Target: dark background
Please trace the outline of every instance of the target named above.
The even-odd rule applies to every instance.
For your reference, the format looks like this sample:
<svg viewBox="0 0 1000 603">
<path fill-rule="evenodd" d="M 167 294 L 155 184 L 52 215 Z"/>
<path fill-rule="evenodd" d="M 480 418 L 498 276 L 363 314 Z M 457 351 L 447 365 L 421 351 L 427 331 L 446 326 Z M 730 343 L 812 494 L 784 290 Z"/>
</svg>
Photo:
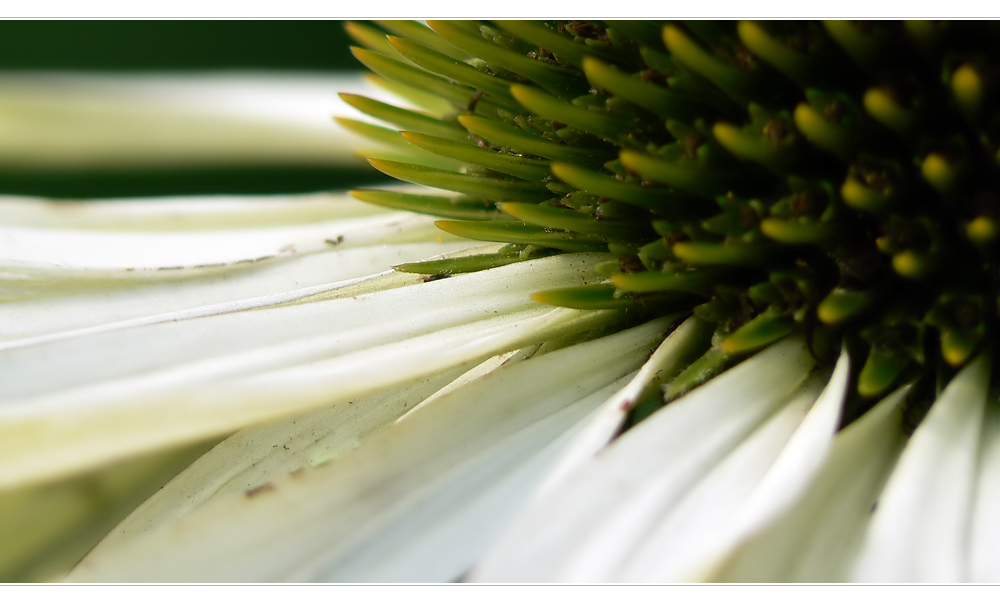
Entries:
<svg viewBox="0 0 1000 603">
<path fill-rule="evenodd" d="M 348 51 L 350 41 L 339 21 L 0 21 L 0 70 L 66 70 L 132 72 L 235 69 L 256 69 L 322 72 L 355 71 L 361 68 Z M 342 188 L 380 180 L 375 171 L 355 170 L 311 166 L 285 167 L 234 166 L 218 169 L 129 172 L 51 172 L 45 173 L 4 170 L 0 165 L 0 194 L 23 194 L 62 197 L 102 197 L 176 194 L 301 192 Z"/>
<path fill-rule="evenodd" d="M 348 51 L 349 40 L 340 21 L 0 21 L 0 69 L 87 70 L 139 71 L 162 70 L 191 70 L 244 68 L 331 71 L 357 69 L 357 64 Z"/>
</svg>

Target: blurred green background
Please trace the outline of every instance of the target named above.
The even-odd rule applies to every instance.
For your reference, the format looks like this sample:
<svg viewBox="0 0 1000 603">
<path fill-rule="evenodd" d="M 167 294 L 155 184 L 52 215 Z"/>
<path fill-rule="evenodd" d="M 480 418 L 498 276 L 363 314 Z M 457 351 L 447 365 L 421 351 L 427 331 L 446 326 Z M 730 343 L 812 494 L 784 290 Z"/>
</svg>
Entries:
<svg viewBox="0 0 1000 603">
<path fill-rule="evenodd" d="M 34 71 L 173 72 L 219 70 L 260 70 L 329 73 L 357 71 L 361 68 L 349 53 L 349 40 L 340 21 L 115 21 L 0 21 L 0 70 L 12 74 Z M 377 172 L 363 168 L 316 166 L 233 166 L 194 169 L 130 170 L 26 170 L 0 166 L 0 194 L 21 194 L 76 198 L 181 194 L 301 192 L 344 188 L 381 180 Z"/>
<path fill-rule="evenodd" d="M 333 71 L 357 69 L 357 64 L 348 51 L 349 42 L 341 21 L 0 21 L 0 68 L 8 69 L 149 71 L 154 70 L 273 69 Z"/>
</svg>

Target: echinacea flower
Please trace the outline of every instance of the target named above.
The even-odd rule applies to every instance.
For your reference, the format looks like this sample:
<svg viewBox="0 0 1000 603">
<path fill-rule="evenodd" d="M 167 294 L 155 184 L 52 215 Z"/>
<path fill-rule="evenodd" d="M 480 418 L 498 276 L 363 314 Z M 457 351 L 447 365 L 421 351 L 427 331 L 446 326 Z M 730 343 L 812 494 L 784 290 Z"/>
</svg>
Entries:
<svg viewBox="0 0 1000 603">
<path fill-rule="evenodd" d="M 52 206 L 33 201 L 6 201 L 1 243 L 10 300 L 4 307 L 0 479 L 9 507 L 40 519 L 15 526 L 22 553 L 5 566 L 40 575 L 54 551 L 93 542 L 93 527 L 144 497 L 171 471 L 198 457 L 121 522 L 65 577 L 72 581 L 937 581 L 993 581 L 1000 572 L 999 525 L 990 512 L 1000 494 L 1000 417 L 991 393 L 996 190 L 995 92 L 985 25 L 854 24 L 432 23 L 349 27 L 364 48 L 354 53 L 416 107 L 411 110 L 348 94 L 346 102 L 404 132 L 346 119 L 341 124 L 379 144 L 371 163 L 391 176 L 452 192 L 394 189 L 355 192 L 363 201 L 450 218 L 446 222 L 331 196 L 261 200 L 144 201 Z M 110 505 L 67 505 L 59 487 L 80 497 L 103 487 Z M 913 55 L 884 53 L 902 43 Z"/>
</svg>

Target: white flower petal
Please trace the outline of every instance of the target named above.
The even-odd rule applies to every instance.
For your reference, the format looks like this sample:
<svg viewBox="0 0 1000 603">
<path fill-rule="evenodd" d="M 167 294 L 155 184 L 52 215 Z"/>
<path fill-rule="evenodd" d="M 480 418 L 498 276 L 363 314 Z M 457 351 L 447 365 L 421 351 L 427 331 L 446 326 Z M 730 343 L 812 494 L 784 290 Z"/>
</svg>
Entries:
<svg viewBox="0 0 1000 603">
<path fill-rule="evenodd" d="M 746 506 L 777 459 L 784 455 L 783 450 L 800 427 L 810 408 L 820 395 L 829 377 L 827 371 L 818 371 L 808 378 L 789 402 L 737 447 L 701 480 L 665 515 L 651 526 L 648 534 L 622 564 L 613 579 L 626 582 L 667 582 L 686 581 L 732 546 L 739 536 L 740 517 L 746 512 Z"/>
<path fill-rule="evenodd" d="M 974 491 L 979 451 L 979 443 L 990 375 L 990 358 L 983 354 L 958 373 L 937 399 L 909 441 L 881 496 L 853 575 L 854 580 L 885 582 L 956 582 L 964 579 L 969 521 Z"/>
<path fill-rule="evenodd" d="M 635 373 L 631 373 L 546 418 L 538 421 L 473 458 L 459 471 L 449 471 L 445 477 L 422 486 L 429 500 L 417 509 L 409 507 L 392 515 L 388 526 L 380 519 L 371 523 L 372 533 L 362 536 L 363 545 L 329 553 L 297 570 L 290 578 L 297 580 L 388 582 L 435 582 L 454 581 L 467 571 L 502 530 L 544 474 L 586 414 L 627 383 Z"/>
<path fill-rule="evenodd" d="M 314 194 L 237 196 L 226 195 L 190 196 L 77 201 L 65 200 L 54 201 L 31 197 L 0 196 L 0 210 L 6 226 L 101 231 L 145 231 L 235 230 L 323 222 L 392 213 L 386 208 L 360 202 L 345 193 L 318 193 Z"/>
<path fill-rule="evenodd" d="M 846 580 L 876 499 L 905 440 L 901 425 L 901 405 L 910 388 L 904 387 L 890 395 L 837 435 L 825 461 L 804 489 L 800 499 L 748 538 L 741 546 L 709 572 L 694 578 L 701 580 L 739 582 L 829 582 Z"/>
<path fill-rule="evenodd" d="M 488 581 L 604 580 L 613 571 L 657 517 L 669 508 L 705 472 L 773 413 L 800 384 L 815 362 L 799 338 L 793 338 L 778 343 L 672 403 L 626 433 L 593 460 L 565 478 L 562 486 L 530 507 L 476 568 L 474 579 Z"/>
<path fill-rule="evenodd" d="M 701 482 L 666 516 L 628 563 L 620 579 L 626 581 L 686 581 L 703 574 L 743 539 L 795 503 L 826 456 L 839 422 L 840 412 L 849 382 L 849 358 L 844 351 L 828 383 L 826 371 L 815 372 L 803 386 L 801 398 L 794 400 L 731 454 Z M 823 388 L 818 398 L 812 389 Z M 803 405 L 814 401 L 812 408 Z"/>
<path fill-rule="evenodd" d="M 670 334 L 649 359 L 632 382 L 602 405 L 565 450 L 558 463 L 547 475 L 545 481 L 539 488 L 536 497 L 543 497 L 582 464 L 596 455 L 620 432 L 629 412 L 643 397 L 652 393 L 659 394 L 659 386 L 677 375 L 691 359 L 691 355 L 703 352 L 705 324 L 695 317 L 690 317 Z"/>
<path fill-rule="evenodd" d="M 257 262 L 280 256 L 325 250 L 335 247 L 352 247 L 390 242 L 399 243 L 455 239 L 436 229 L 431 218 L 402 212 L 394 212 L 370 216 L 304 224 L 248 229 L 137 232 L 121 231 L 98 231 L 0 226 L 0 257 L 4 258 L 3 268 L 9 281 L 21 275 L 23 280 L 44 278 L 46 266 L 96 270 L 95 277 L 105 279 L 130 271 L 143 273 L 155 271 L 162 272 L 187 268 L 216 269 L 240 262 Z"/>
<path fill-rule="evenodd" d="M 979 583 L 1000 582 L 1000 514 L 996 513 L 1000 505 L 1000 409 L 994 402 L 988 405 L 984 421 L 982 450 L 979 462 L 979 471 L 974 506 L 970 519 L 969 536 L 969 547 L 966 579 Z"/>
<path fill-rule="evenodd" d="M 0 349 L 29 345 L 101 331 L 218 314 L 298 300 L 319 293 L 341 290 L 361 282 L 375 285 L 368 276 L 382 273 L 395 264 L 422 260 L 441 255 L 457 256 L 476 251 L 483 253 L 496 247 L 469 247 L 468 242 L 418 243 L 399 245 L 380 245 L 299 255 L 253 265 L 235 266 L 231 269 L 186 279 L 183 283 L 173 282 L 126 287 L 103 288 L 94 293 L 30 300 L 0 304 Z M 392 272 L 379 279 L 379 290 L 423 282 L 423 275 Z M 53 277 L 52 286 L 62 289 L 66 282 Z M 354 287 L 352 296 L 363 292 Z"/>
<path fill-rule="evenodd" d="M 200 438 L 402 384 L 565 333 L 591 328 L 614 317 L 614 313 L 548 309 L 532 303 L 526 294 L 543 287 L 582 284 L 593 278 L 591 267 L 604 257 L 596 254 L 577 254 L 547 258 L 405 288 L 341 299 L 303 303 L 115 331 L 0 352 L 0 362 L 13 378 L 0 384 L 4 394 L 0 408 L 0 484 L 50 477 L 137 450 Z"/>
<path fill-rule="evenodd" d="M 537 344 L 528 348 L 507 352 L 493 357 L 463 373 L 445 386 L 428 396 L 402 416 L 397 419 L 397 423 L 410 418 L 416 413 L 447 394 L 487 375 L 503 366 L 509 366 L 532 357 L 536 354 L 543 344 Z"/>
<path fill-rule="evenodd" d="M 227 496 L 205 505 L 180 521 L 83 561 L 69 580 L 306 580 L 337 578 L 365 569 L 382 579 L 411 579 L 418 570 L 425 579 L 449 580 L 466 569 L 502 522 L 491 514 L 501 511 L 512 512 L 515 499 L 524 499 L 544 464 L 545 448 L 561 433 L 578 423 L 641 364 L 669 324 L 661 320 L 615 335 L 549 353 L 498 370 L 451 393 L 410 418 L 373 437 L 355 453 L 342 460 L 275 484 L 275 490 L 259 497 Z M 420 544 L 434 541 L 444 548 L 428 553 Z M 392 570 L 393 575 L 379 574 L 379 569 Z"/>
<path fill-rule="evenodd" d="M 166 287 L 232 279 L 245 273 L 287 270 L 290 264 L 308 265 L 312 255 L 325 256 L 331 251 L 362 253 L 357 248 L 411 243 L 442 244 L 437 253 L 475 244 L 439 231 L 430 217 L 369 207 L 344 194 L 273 197 L 172 198 L 161 201 L 112 201 L 48 203 L 36 199 L 0 198 L 0 211 L 10 211 L 13 215 L 0 230 L 0 301 L 31 300 L 88 293 L 113 296 L 122 288 L 138 285 L 162 284 Z M 320 262 L 313 274 L 320 276 L 329 262 Z M 0 322 L 0 338 L 8 331 Z M 389 269 L 384 264 L 371 273 Z M 359 276 L 361 265 L 353 270 Z"/>
<path fill-rule="evenodd" d="M 448 383 L 463 371 L 460 367 L 422 381 L 283 420 L 244 429 L 226 439 L 203 455 L 137 508 L 95 547 L 95 556 L 106 548 L 114 548 L 161 525 L 174 521 L 219 495 L 265 487 L 269 482 L 307 466 L 313 467 L 345 456 L 359 446 L 362 439 L 381 427 L 387 427 L 401 414 Z"/>
<path fill-rule="evenodd" d="M 828 457 L 841 420 L 841 412 L 850 384 L 850 358 L 846 350 L 843 350 L 826 387 L 773 466 L 763 478 L 741 514 L 741 532 L 749 533 L 771 520 L 778 514 L 790 508 L 803 494 L 812 478 Z"/>
<path fill-rule="evenodd" d="M 548 286 L 570 286 L 594 281 L 589 269 L 604 257 L 598 254 L 574 254 L 509 265 L 499 269 L 458 276 L 405 289 L 391 289 L 363 295 L 356 289 L 340 290 L 336 284 L 310 298 L 284 294 L 269 295 L 246 306 L 253 312 L 239 312 L 239 304 L 215 308 L 207 317 L 190 310 L 158 318 L 158 323 L 98 333 L 3 351 L 0 360 L 10 377 L 0 384 L 0 400 L 29 396 L 162 370 L 174 370 L 203 361 L 193 370 L 212 375 L 208 360 L 215 358 L 232 374 L 230 356 L 254 364 L 238 371 L 241 375 L 264 368 L 272 369 L 397 340 L 516 311 L 545 308 L 531 301 L 528 294 Z"/>
</svg>

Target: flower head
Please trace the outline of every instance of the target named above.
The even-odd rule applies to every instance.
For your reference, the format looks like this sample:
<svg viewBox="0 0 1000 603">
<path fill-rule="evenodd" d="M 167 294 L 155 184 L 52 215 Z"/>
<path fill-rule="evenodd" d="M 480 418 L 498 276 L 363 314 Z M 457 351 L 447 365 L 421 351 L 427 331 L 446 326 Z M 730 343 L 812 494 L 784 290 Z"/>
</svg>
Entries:
<svg viewBox="0 0 1000 603">
<path fill-rule="evenodd" d="M 62 486 L 70 489 L 122 474 L 132 502 L 154 482 L 127 478 L 134 463 L 156 462 L 165 474 L 228 434 L 133 512 L 68 575 L 70 580 L 595 581 L 934 581 L 991 580 L 997 574 L 995 526 L 997 415 L 989 399 L 995 290 L 996 136 L 988 31 L 982 25 L 570 22 L 391 22 L 349 26 L 357 57 L 413 109 L 345 93 L 347 104 L 402 131 L 345 118 L 340 124 L 376 143 L 369 162 L 384 173 L 438 191 L 393 188 L 352 193 L 381 209 L 329 197 L 261 202 L 94 204 L 71 211 L 10 203 L 25 216 L 45 216 L 46 228 L 10 227 L 4 255 L 12 279 L 28 283 L 7 306 L 11 336 L 0 347 L 9 374 L 0 424 L 0 483 L 24 501 L 54 481 L 165 450 Z M 135 215 L 149 223 L 174 210 L 186 223 L 182 233 L 76 232 L 92 215 Z M 50 541 L 32 531 L 24 541 L 42 551 Z M 434 223 L 405 209 L 448 219 Z"/>
</svg>

